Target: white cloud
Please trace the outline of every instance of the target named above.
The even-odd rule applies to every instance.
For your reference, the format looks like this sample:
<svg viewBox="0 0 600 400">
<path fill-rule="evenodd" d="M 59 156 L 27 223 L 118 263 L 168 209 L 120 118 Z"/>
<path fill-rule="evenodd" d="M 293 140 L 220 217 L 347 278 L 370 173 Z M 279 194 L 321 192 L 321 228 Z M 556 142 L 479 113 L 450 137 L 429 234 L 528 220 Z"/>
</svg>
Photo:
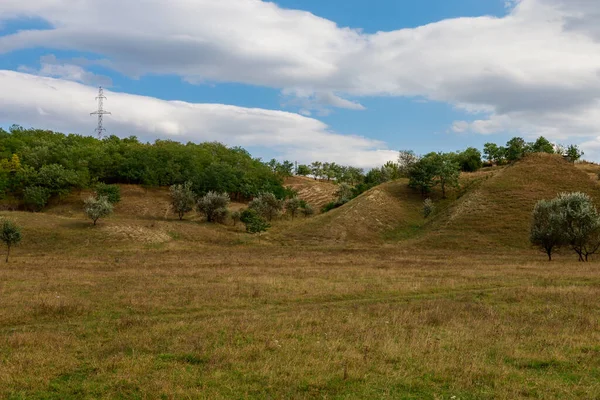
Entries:
<svg viewBox="0 0 600 400">
<path fill-rule="evenodd" d="M 509 131 L 531 136 L 543 134 L 555 139 L 574 137 L 586 138 L 600 131 L 599 101 L 600 97 L 600 13 L 597 0 L 507 0 L 507 16 L 450 19 L 415 28 L 371 34 L 338 26 L 333 22 L 302 11 L 283 9 L 272 3 L 255 0 L 156 0 L 144 3 L 144 13 L 139 12 L 139 2 L 114 0 L 42 0 L 30 1 L 5 0 L 0 3 L 0 18 L 23 16 L 43 18 L 54 26 L 51 30 L 21 32 L 0 38 L 0 53 L 34 46 L 94 52 L 108 59 L 112 68 L 132 76 L 148 74 L 175 74 L 190 82 L 230 81 L 280 88 L 286 93 L 303 94 L 296 105 L 306 114 L 314 112 L 318 115 L 328 112 L 329 107 L 361 108 L 360 103 L 345 99 L 363 96 L 412 96 L 449 103 L 476 116 L 477 120 L 468 124 L 458 121 L 454 128 L 485 134 Z"/>
<path fill-rule="evenodd" d="M 108 77 L 95 74 L 86 70 L 79 65 L 69 63 L 60 61 L 53 55 L 49 55 L 41 58 L 41 66 L 39 70 L 25 66 L 22 66 L 18 69 L 23 72 L 32 73 L 43 76 L 59 78 L 92 85 L 109 87 L 112 86 L 112 80 Z"/>
<path fill-rule="evenodd" d="M 268 148 L 279 153 L 281 157 L 302 162 L 310 162 L 318 159 L 365 167 L 377 166 L 397 157 L 397 152 L 386 149 L 385 143 L 361 137 L 333 133 L 322 121 L 287 112 L 230 106 L 219 104 L 195 104 L 178 101 L 165 101 L 154 98 L 107 91 L 106 109 L 114 113 L 106 119 L 105 125 L 110 133 L 122 136 L 135 135 L 145 140 L 159 138 L 183 141 L 219 141 L 225 144 Z M 0 70 L 0 105 L 0 121 L 21 123 L 65 132 L 92 133 L 93 119 L 89 114 L 96 106 L 94 99 L 98 89 L 74 82 L 11 71 Z"/>
</svg>

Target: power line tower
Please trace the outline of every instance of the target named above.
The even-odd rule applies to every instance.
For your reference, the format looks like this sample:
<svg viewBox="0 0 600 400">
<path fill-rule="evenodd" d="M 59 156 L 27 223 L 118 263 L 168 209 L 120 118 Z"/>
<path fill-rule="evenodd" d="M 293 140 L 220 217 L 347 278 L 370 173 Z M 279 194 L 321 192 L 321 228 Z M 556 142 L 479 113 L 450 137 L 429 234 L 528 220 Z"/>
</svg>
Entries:
<svg viewBox="0 0 600 400">
<path fill-rule="evenodd" d="M 102 139 L 103 135 L 106 130 L 103 127 L 103 115 L 111 115 L 111 112 L 106 111 L 103 109 L 103 105 L 105 98 L 103 88 L 99 86 L 99 93 L 96 99 L 98 102 L 98 110 L 94 112 L 90 113 L 90 115 L 98 115 L 98 123 L 97 127 L 95 131 L 99 139 Z"/>
</svg>

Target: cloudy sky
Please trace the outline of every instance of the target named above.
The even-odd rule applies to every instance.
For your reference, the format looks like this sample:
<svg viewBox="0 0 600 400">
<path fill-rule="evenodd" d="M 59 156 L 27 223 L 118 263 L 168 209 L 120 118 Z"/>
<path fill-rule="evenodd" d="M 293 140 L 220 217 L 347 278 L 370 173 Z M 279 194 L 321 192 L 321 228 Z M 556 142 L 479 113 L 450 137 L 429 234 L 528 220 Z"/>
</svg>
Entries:
<svg viewBox="0 0 600 400">
<path fill-rule="evenodd" d="M 109 134 L 124 136 L 135 135 L 146 141 L 164 137 L 184 141 L 215 140 L 248 148 L 255 156 L 308 162 L 317 159 L 369 167 L 395 158 L 396 150 L 451 151 L 492 141 L 502 143 L 517 134 L 531 140 L 542 134 L 555 142 L 580 144 L 588 159 L 600 161 L 600 8 L 597 0 L 368 0 L 280 0 L 272 2 L 249 0 L 1 0 L 0 5 L 0 126 L 19 125 L 92 135 L 96 124 L 89 114 L 95 107 L 95 97 L 99 84 L 107 89 L 106 109 L 114 113 L 104 121 Z"/>
</svg>

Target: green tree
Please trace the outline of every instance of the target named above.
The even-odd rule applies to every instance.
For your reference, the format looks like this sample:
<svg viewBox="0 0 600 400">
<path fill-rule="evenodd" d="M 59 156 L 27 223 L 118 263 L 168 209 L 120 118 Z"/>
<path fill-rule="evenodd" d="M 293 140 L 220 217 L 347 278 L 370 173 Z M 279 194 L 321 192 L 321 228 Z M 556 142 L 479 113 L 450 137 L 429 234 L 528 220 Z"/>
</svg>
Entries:
<svg viewBox="0 0 600 400">
<path fill-rule="evenodd" d="M 311 170 L 309 166 L 302 164 L 300 166 L 299 164 L 297 171 L 297 175 L 302 176 L 306 176 L 311 174 Z"/>
<path fill-rule="evenodd" d="M 486 143 L 484 146 L 484 154 L 487 161 L 491 163 L 494 163 L 498 165 L 504 164 L 506 157 L 506 148 L 499 146 L 494 143 Z"/>
<path fill-rule="evenodd" d="M 246 227 L 246 231 L 253 234 L 258 233 L 260 239 L 260 233 L 266 231 L 270 226 L 259 214 L 256 210 L 252 209 L 245 209 L 241 214 L 241 221 Z"/>
<path fill-rule="evenodd" d="M 105 217 L 109 215 L 113 212 L 113 206 L 110 202 L 107 197 L 101 196 L 97 197 L 90 197 L 85 200 L 84 205 L 84 211 L 88 217 L 93 220 L 93 225 L 96 225 L 98 219 Z"/>
<path fill-rule="evenodd" d="M 435 168 L 435 174 L 442 190 L 442 197 L 446 199 L 446 189 L 449 187 L 457 187 L 459 182 L 460 172 L 460 167 L 454 160 L 451 154 L 438 153 L 434 158 L 433 156 Z"/>
<path fill-rule="evenodd" d="M 206 217 L 207 222 L 222 222 L 227 215 L 228 211 L 227 207 L 228 207 L 230 200 L 228 193 L 219 193 L 210 191 L 204 196 L 197 200 L 197 211 Z"/>
<path fill-rule="evenodd" d="M 482 166 L 481 153 L 477 148 L 470 147 L 465 150 L 457 154 L 456 161 L 458 163 L 461 170 L 467 172 L 473 172 L 479 170 Z"/>
<path fill-rule="evenodd" d="M 316 161 L 311 164 L 311 172 L 315 180 L 316 180 L 320 179 L 323 175 L 323 163 L 318 161 Z"/>
<path fill-rule="evenodd" d="M 106 197 L 111 204 L 116 204 L 121 201 L 121 196 L 120 187 L 117 185 L 111 185 L 103 183 L 98 183 L 95 189 L 97 198 L 98 197 L 102 196 Z"/>
<path fill-rule="evenodd" d="M 547 255 L 549 261 L 552 261 L 552 254 L 555 249 L 563 245 L 568 241 L 566 233 L 564 229 L 565 225 L 564 215 L 561 210 L 559 202 L 555 199 L 551 200 L 541 200 L 537 202 L 533 211 L 532 218 L 532 222 L 530 232 L 530 242 L 534 245 L 540 247 Z"/>
<path fill-rule="evenodd" d="M 513 162 L 518 160 L 522 158 L 527 152 L 528 148 L 527 144 L 523 138 L 518 137 L 514 137 L 507 142 L 506 147 L 506 158 L 509 162 Z"/>
<path fill-rule="evenodd" d="M 398 157 L 398 172 L 400 177 L 409 177 L 410 172 L 412 167 L 419 161 L 420 157 L 415 154 L 413 150 L 400 150 Z"/>
<path fill-rule="evenodd" d="M 336 194 L 338 204 L 342 205 L 350 201 L 353 197 L 353 192 L 352 188 L 349 184 L 345 183 L 342 183 L 338 185 L 338 189 L 335 194 Z"/>
<path fill-rule="evenodd" d="M 23 201 L 26 207 L 32 211 L 37 212 L 41 211 L 47 204 L 50 198 L 50 190 L 44 187 L 38 186 L 28 186 L 23 191 Z"/>
<path fill-rule="evenodd" d="M 7 219 L 4 219 L 2 223 L 2 228 L 1 237 L 2 241 L 6 244 L 7 248 L 7 252 L 5 260 L 8 264 L 11 247 L 18 244 L 22 238 L 21 230 L 19 226 L 14 222 Z"/>
<path fill-rule="evenodd" d="M 437 165 L 433 161 L 431 157 L 424 157 L 413 165 L 409 173 L 409 186 L 420 191 L 422 196 L 424 196 L 431 191 L 431 189 L 436 185 L 435 179 L 437 175 L 438 169 Z"/>
<path fill-rule="evenodd" d="M 579 149 L 577 145 L 571 145 L 567 147 L 565 155 L 568 160 L 573 163 L 574 163 L 580 159 L 584 154 L 584 152 Z"/>
<path fill-rule="evenodd" d="M 276 168 L 276 172 L 279 176 L 284 177 L 289 177 L 293 175 L 294 165 L 293 163 L 287 160 L 284 161 L 284 162 L 277 165 Z"/>
<path fill-rule="evenodd" d="M 534 152 L 554 154 L 555 153 L 554 146 L 552 143 L 542 136 L 540 136 L 531 146 L 531 151 Z"/>
<path fill-rule="evenodd" d="M 172 185 L 170 188 L 171 205 L 174 211 L 178 216 L 181 221 L 185 214 L 193 210 L 196 201 L 196 197 L 192 189 L 192 184 L 189 180 L 187 183 L 181 184 Z"/>
</svg>

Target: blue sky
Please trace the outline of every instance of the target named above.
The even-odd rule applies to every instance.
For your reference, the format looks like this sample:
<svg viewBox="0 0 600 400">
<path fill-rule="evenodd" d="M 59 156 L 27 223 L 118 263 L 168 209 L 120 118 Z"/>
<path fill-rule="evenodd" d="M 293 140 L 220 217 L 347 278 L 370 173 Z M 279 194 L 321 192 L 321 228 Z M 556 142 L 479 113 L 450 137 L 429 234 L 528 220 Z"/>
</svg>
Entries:
<svg viewBox="0 0 600 400">
<path fill-rule="evenodd" d="M 600 86 L 600 58 L 585 55 L 600 49 L 596 20 L 581 16 L 593 2 L 558 0 L 482 0 L 362 1 L 279 0 L 272 4 L 255 0 L 156 1 L 142 16 L 136 7 L 107 0 L 101 9 L 93 0 L 82 0 L 79 7 L 70 7 L 68 1 L 33 0 L 25 4 L 0 5 L 0 72 L 5 70 L 3 85 L 27 85 L 29 92 L 0 99 L 8 105 L 0 112 L 0 125 L 18 124 L 91 135 L 96 123 L 84 113 L 95 108 L 93 92 L 100 83 L 107 87 L 109 97 L 105 107 L 115 114 L 104 122 L 109 133 L 121 136 L 137 135 L 143 139 L 168 138 L 185 141 L 217 140 L 249 148 L 257 156 L 309 160 L 317 158 L 369 167 L 394 157 L 395 150 L 412 149 L 419 152 L 460 150 L 470 146 L 481 148 L 488 141 L 502 143 L 517 134 L 532 139 L 542 134 L 557 142 L 580 143 L 593 159 L 597 154 L 600 117 L 593 107 L 600 102 L 595 88 Z"/>
</svg>

